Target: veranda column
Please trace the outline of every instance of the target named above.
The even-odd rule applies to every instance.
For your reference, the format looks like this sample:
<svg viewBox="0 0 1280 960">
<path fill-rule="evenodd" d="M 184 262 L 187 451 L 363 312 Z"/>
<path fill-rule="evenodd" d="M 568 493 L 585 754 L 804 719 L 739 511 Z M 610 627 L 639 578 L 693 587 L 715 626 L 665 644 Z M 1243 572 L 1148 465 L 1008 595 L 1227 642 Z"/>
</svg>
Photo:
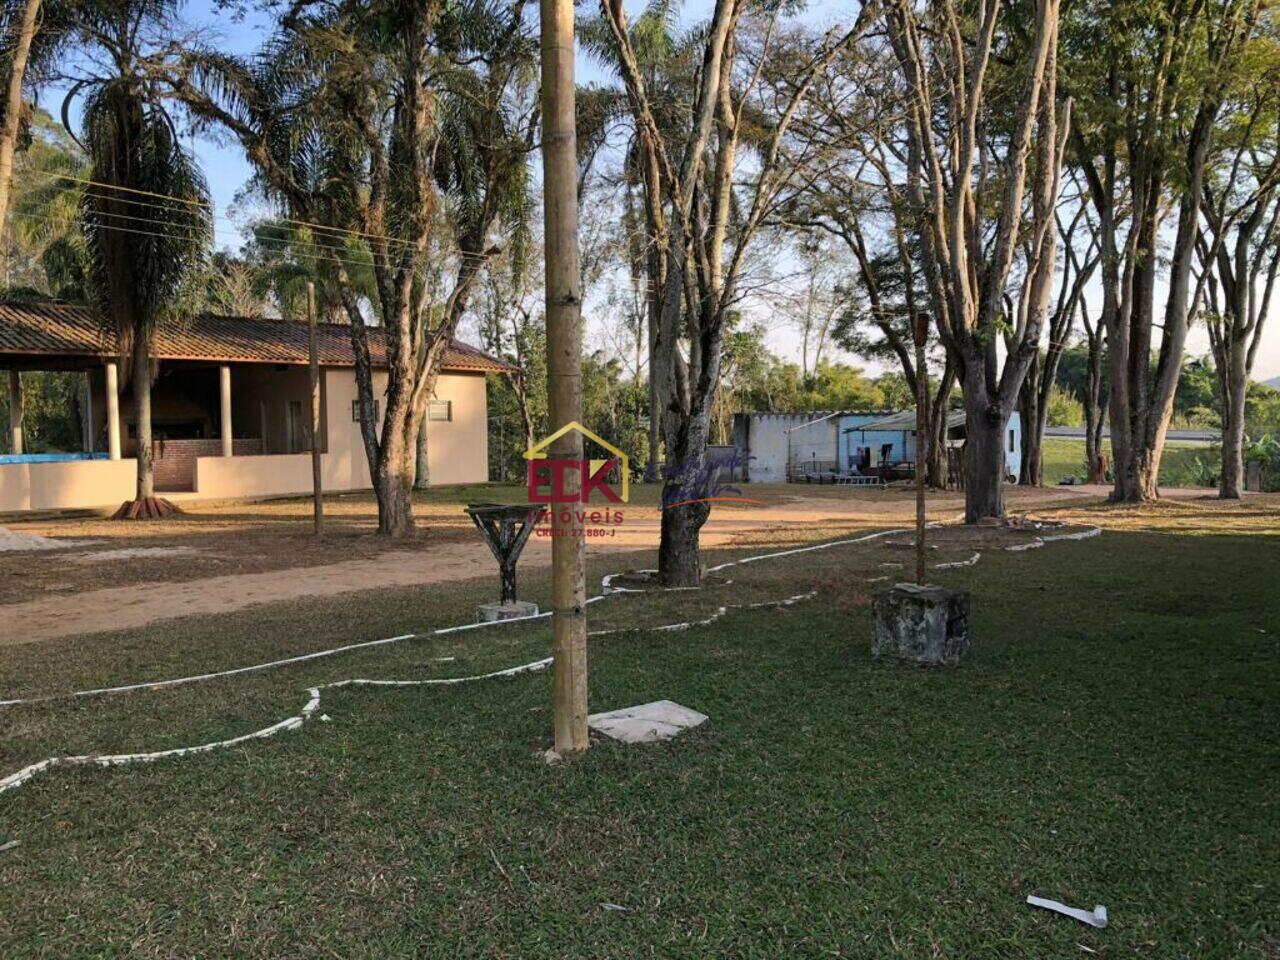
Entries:
<svg viewBox="0 0 1280 960">
<path fill-rule="evenodd" d="M 106 419 L 107 423 L 109 460 L 121 460 L 121 449 L 119 404 L 118 364 L 109 361 L 105 366 Z"/>
<path fill-rule="evenodd" d="M 92 454 L 95 450 L 94 419 L 91 377 L 89 371 L 85 371 L 84 380 L 82 387 L 81 412 L 82 430 L 82 447 L 84 452 Z"/>
<path fill-rule="evenodd" d="M 233 455 L 232 412 L 231 389 L 231 370 L 229 365 L 222 365 L 219 369 L 220 393 L 221 427 L 222 457 L 229 457 Z"/>
<path fill-rule="evenodd" d="M 20 372 L 16 370 L 9 370 L 9 414 L 11 441 L 11 454 L 20 454 L 24 453 L 23 432 L 24 408 Z"/>
</svg>

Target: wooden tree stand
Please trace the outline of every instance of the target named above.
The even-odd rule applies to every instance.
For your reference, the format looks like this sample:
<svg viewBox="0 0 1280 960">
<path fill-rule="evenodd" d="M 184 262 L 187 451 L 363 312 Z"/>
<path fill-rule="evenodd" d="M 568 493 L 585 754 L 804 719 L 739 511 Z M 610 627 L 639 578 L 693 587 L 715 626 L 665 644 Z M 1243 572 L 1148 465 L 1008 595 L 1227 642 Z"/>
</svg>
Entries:
<svg viewBox="0 0 1280 960">
<path fill-rule="evenodd" d="M 152 496 L 124 502 L 121 506 L 112 516 L 112 520 L 143 520 L 158 519 L 183 512 L 175 505 L 166 499 Z"/>
<path fill-rule="evenodd" d="M 520 554 L 537 524 L 547 513 L 546 505 L 503 505 L 484 503 L 467 505 L 466 509 L 499 564 L 501 583 L 501 602 L 481 604 L 477 610 L 478 622 L 490 622 L 536 615 L 539 611 L 536 604 L 526 601 L 518 601 L 516 593 L 516 567 Z"/>
</svg>

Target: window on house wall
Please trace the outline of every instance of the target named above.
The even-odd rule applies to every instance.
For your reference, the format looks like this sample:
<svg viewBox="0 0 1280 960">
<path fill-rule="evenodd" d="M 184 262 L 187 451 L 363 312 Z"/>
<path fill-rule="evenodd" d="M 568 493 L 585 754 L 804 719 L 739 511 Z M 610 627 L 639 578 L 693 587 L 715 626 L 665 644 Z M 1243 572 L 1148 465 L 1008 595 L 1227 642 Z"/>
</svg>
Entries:
<svg viewBox="0 0 1280 960">
<path fill-rule="evenodd" d="M 1011 428 L 1008 433 L 1009 443 L 1009 453 L 1015 453 L 1015 430 Z"/>
<path fill-rule="evenodd" d="M 437 400 L 431 400 L 428 414 L 429 420 L 450 422 L 452 419 L 452 401 L 447 400 L 443 401 Z"/>
<path fill-rule="evenodd" d="M 360 423 L 360 400 L 356 399 L 352 401 L 352 414 L 351 418 L 353 423 Z M 373 400 L 373 419 L 375 423 L 380 419 L 379 406 L 379 400 Z"/>
</svg>

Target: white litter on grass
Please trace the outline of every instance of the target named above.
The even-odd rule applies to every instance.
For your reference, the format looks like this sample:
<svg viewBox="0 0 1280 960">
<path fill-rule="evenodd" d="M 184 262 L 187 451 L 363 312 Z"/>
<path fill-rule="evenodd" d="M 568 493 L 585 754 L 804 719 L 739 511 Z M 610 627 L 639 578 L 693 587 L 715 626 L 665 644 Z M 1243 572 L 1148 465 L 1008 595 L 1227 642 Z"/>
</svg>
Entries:
<svg viewBox="0 0 1280 960">
<path fill-rule="evenodd" d="M 706 715 L 669 700 L 660 700 L 636 706 L 588 716 L 588 723 L 591 728 L 616 740 L 626 743 L 647 743 L 670 739 L 703 723 L 708 719 Z"/>
<path fill-rule="evenodd" d="M 44 551 L 73 548 L 89 545 L 96 541 L 58 539 L 12 530 L 8 528 L 0 527 L 0 552 Z"/>
<path fill-rule="evenodd" d="M 1088 911 L 1070 907 L 1058 901 L 1028 895 L 1026 902 L 1030 905 L 1049 910 L 1070 917 L 1093 927 L 1100 929 L 1106 928 L 1108 924 L 1108 916 L 1106 907 L 1100 904 L 1096 905 L 1093 911 Z"/>
<path fill-rule="evenodd" d="M 21 845 L 21 841 L 16 839 L 0 844 L 0 853 L 6 852 Z"/>
</svg>

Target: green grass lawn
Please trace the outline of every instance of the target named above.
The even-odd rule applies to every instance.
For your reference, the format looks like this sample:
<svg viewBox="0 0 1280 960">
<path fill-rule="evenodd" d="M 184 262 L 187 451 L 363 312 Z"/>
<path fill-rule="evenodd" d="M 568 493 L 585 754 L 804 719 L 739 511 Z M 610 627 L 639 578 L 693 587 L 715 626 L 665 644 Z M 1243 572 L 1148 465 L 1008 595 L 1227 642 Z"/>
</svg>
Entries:
<svg viewBox="0 0 1280 960">
<path fill-rule="evenodd" d="M 1199 472 L 1193 466 L 1198 458 L 1216 472 L 1220 467 L 1220 450 L 1202 445 L 1167 443 L 1161 463 L 1160 482 L 1162 486 L 1178 487 L 1206 485 Z M 1067 476 L 1087 478 L 1084 441 L 1056 438 L 1044 440 L 1043 463 L 1045 484 L 1055 484 Z"/>
<path fill-rule="evenodd" d="M 1280 551 L 1275 538 L 1111 533 L 1020 554 L 989 552 L 978 565 L 938 575 L 974 591 L 976 646 L 959 669 L 930 672 L 870 658 L 868 580 L 904 557 L 883 547 L 844 547 L 726 570 L 734 582 L 695 595 L 619 596 L 591 606 L 592 627 L 645 627 L 708 614 L 720 605 L 774 599 L 816 587 L 818 600 L 782 609 L 731 612 L 711 626 L 670 633 L 639 629 L 591 643 L 591 698 L 596 711 L 667 697 L 711 715 L 707 727 L 669 743 L 635 748 L 601 742 L 580 760 L 550 768 L 534 755 L 549 744 L 550 675 L 533 674 L 448 688 L 326 690 L 320 710 L 333 719 L 226 752 L 119 769 L 56 770 L 0 797 L 0 837 L 22 845 L 0 855 L 0 957 L 500 957 L 504 958 L 1063 957 L 1275 958 L 1280 947 L 1280 606 Z M 310 684 L 346 677 L 461 676 L 545 656 L 549 629 L 538 623 L 392 645 L 271 672 L 172 690 L 0 710 L 0 775 L 54 751 L 153 749 L 240 734 L 298 712 Z M 57 644 L 0 648 L 0 697 L 187 673 L 463 621 L 494 588 L 490 582 L 284 605 Z M 1100 932 L 1024 905 L 1029 892 L 1111 911 L 1111 927 Z M 529 595 L 545 602 L 546 582 L 529 576 Z"/>
</svg>

